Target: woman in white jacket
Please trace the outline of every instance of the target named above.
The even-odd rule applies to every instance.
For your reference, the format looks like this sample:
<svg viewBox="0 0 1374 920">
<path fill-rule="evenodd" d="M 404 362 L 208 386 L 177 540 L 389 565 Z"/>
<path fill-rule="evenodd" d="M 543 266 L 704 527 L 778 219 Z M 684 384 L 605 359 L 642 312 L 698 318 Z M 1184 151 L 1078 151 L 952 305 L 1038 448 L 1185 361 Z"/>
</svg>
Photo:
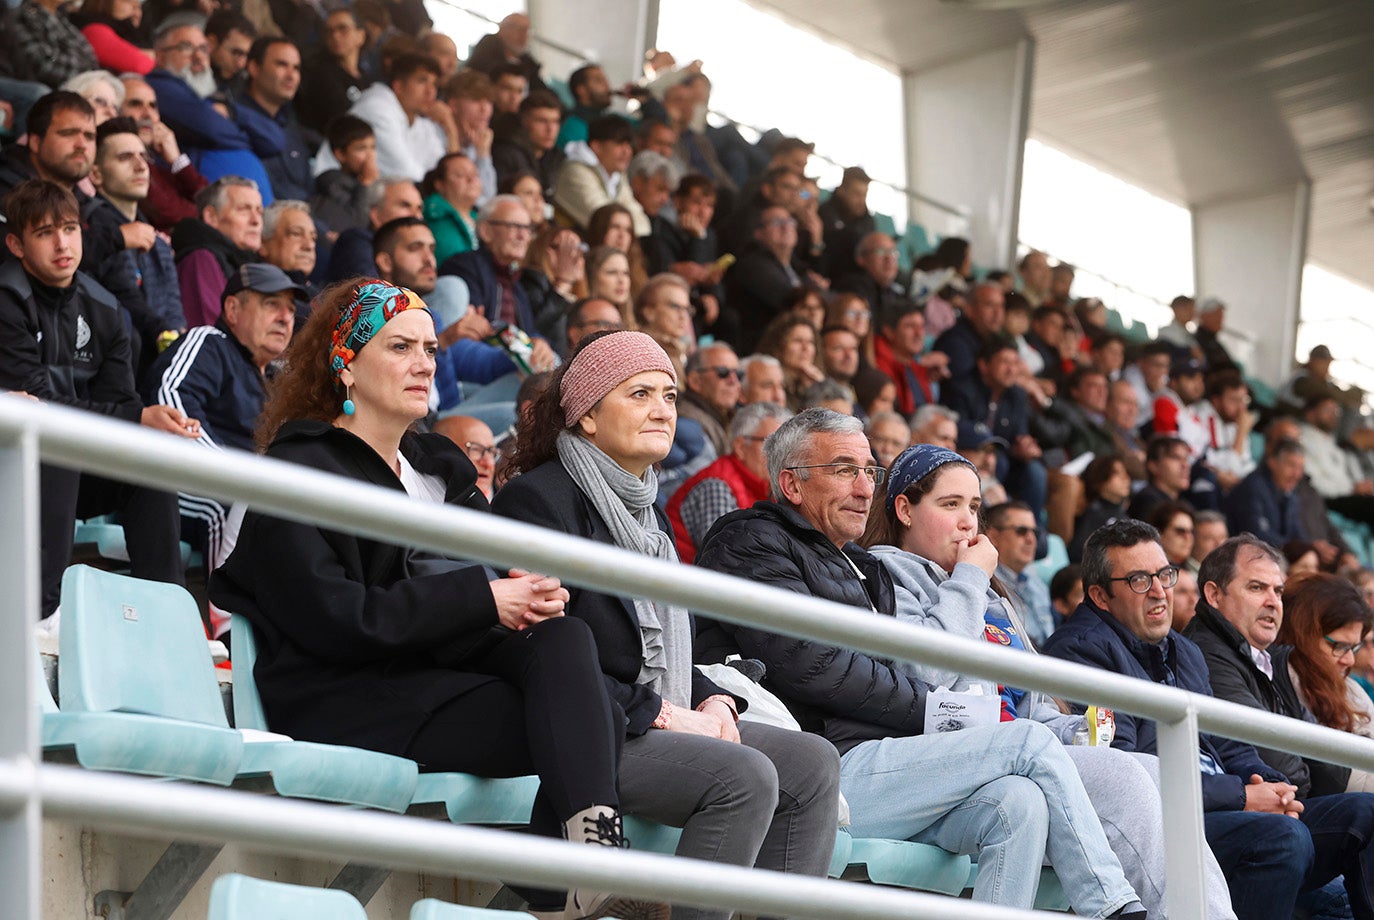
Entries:
<svg viewBox="0 0 1374 920">
<path fill-rule="evenodd" d="M 1024 632 L 1021 616 L 993 576 L 998 563 L 998 552 L 978 529 L 982 504 L 977 469 L 966 458 L 945 448 L 924 444 L 908 448 L 892 463 L 886 489 L 875 495 L 863 544 L 886 566 L 895 583 L 898 618 L 921 626 L 1034 651 Z M 1075 735 L 1086 727 L 1085 716 L 1067 714 L 1054 700 L 1039 692 L 998 686 L 1002 719 L 1027 718 L 1043 723 L 1060 737 L 1078 771 L 1114 852 L 1152 919 L 1167 917 L 1164 890 L 1164 843 L 1157 757 L 1074 743 Z M 1208 914 L 1212 920 L 1235 917 L 1222 871 L 1208 850 L 1206 867 Z M 968 690 L 978 680 L 944 668 L 901 661 L 896 665 L 925 682 L 957 691 Z"/>
</svg>

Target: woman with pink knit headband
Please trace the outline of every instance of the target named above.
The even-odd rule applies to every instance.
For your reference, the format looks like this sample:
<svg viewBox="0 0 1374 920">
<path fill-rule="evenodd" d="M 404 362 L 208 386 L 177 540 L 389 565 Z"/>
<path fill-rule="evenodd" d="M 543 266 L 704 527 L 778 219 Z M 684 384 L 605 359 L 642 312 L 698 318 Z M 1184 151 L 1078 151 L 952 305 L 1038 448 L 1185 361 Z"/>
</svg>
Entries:
<svg viewBox="0 0 1374 920">
<path fill-rule="evenodd" d="M 737 719 L 743 701 L 724 692 L 692 666 L 692 620 L 686 608 L 645 598 L 618 597 L 571 587 L 566 613 L 591 625 L 612 700 L 624 714 L 625 735 L 619 777 L 622 810 L 684 829 L 676 853 L 688 857 L 821 876 L 827 871 L 833 847 L 838 801 L 838 761 L 835 749 L 816 736 Z M 492 508 L 500 514 L 676 563 L 671 529 L 655 504 L 658 482 L 653 468 L 671 449 L 676 425 L 677 382 L 671 361 L 654 339 L 637 331 L 596 334 L 585 339 L 519 424 L 512 467 L 518 474 L 495 497 Z M 724 920 L 729 911 L 674 907 L 672 920 Z"/>
<path fill-rule="evenodd" d="M 459 771 L 492 777 L 537 773 L 542 781 L 529 824 L 538 833 L 601 845 L 620 844 L 617 779 L 623 718 L 608 697 L 591 632 L 582 621 L 562 615 L 568 594 L 557 579 L 513 570 L 502 578 L 481 567 L 249 510 L 232 556 L 210 579 L 210 596 L 219 608 L 246 616 L 257 636 L 259 653 L 254 674 L 270 728 L 300 739 L 361 747 L 414 759 L 427 771 Z M 349 502 L 353 481 L 389 488 L 417 500 L 486 509 L 471 461 L 448 438 L 412 430 L 428 411 L 437 345 L 434 318 L 415 292 L 373 279 L 336 284 L 317 299 L 309 320 L 287 351 L 287 368 L 275 381 L 257 435 L 267 454 L 338 475 L 338 502 Z M 531 892 L 530 897 L 566 919 L 620 915 L 620 907 L 608 892 Z"/>
</svg>

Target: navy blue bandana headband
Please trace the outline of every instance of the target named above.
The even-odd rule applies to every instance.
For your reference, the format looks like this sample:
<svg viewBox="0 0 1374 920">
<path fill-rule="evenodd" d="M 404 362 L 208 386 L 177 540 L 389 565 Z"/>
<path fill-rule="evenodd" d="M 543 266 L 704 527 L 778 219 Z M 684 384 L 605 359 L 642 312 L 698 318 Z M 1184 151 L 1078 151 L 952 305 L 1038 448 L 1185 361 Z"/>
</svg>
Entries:
<svg viewBox="0 0 1374 920">
<path fill-rule="evenodd" d="M 967 466 L 976 473 L 978 468 L 970 461 L 956 452 L 940 446 L 929 444 L 917 444 L 908 448 L 899 455 L 891 466 L 887 485 L 886 506 L 888 513 L 895 513 L 895 498 L 938 468 L 951 463 L 959 463 Z"/>
</svg>

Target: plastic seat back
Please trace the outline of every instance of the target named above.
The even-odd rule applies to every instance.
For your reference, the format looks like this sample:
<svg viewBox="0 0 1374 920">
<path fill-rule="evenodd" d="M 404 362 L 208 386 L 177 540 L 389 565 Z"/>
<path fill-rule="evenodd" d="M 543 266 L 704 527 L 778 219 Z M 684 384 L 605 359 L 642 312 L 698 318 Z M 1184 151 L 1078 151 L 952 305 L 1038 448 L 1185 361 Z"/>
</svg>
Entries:
<svg viewBox="0 0 1374 920">
<path fill-rule="evenodd" d="M 230 874 L 218 878 L 212 886 L 207 920 L 303 920 L 307 918 L 327 918 L 331 920 L 368 920 L 364 908 L 354 897 L 344 891 L 293 885 Z"/>
<path fill-rule="evenodd" d="M 227 728 L 227 720 L 197 604 L 185 588 L 104 572 L 84 565 L 71 566 L 63 577 L 61 603 L 64 618 L 60 637 L 63 712 L 115 711 L 148 714 Z"/>
<path fill-rule="evenodd" d="M 231 660 L 233 664 L 233 711 L 235 728 L 268 731 L 265 713 L 253 676 L 256 658 L 256 638 L 250 622 L 241 615 L 233 614 L 231 620 L 230 640 L 231 644 Z"/>
<path fill-rule="evenodd" d="M 1047 534 L 1047 552 L 1046 556 L 1031 563 L 1029 569 L 1048 586 L 1055 573 L 1070 563 L 1066 545 L 1061 537 L 1056 534 Z"/>
<path fill-rule="evenodd" d="M 433 899 L 425 899 L 414 903 L 408 920 L 528 920 L 529 914 L 522 912 L 504 911 L 453 904 Z"/>
</svg>

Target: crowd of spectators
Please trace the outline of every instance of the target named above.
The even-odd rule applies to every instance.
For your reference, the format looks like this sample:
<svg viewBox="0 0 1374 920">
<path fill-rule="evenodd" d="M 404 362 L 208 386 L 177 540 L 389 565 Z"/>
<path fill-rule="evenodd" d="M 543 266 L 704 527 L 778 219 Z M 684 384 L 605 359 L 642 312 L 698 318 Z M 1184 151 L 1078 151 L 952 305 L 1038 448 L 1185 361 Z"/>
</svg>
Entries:
<svg viewBox="0 0 1374 920">
<path fill-rule="evenodd" d="M 1374 524 L 1374 435 L 1360 425 L 1361 394 L 1331 380 L 1331 350 L 1318 345 L 1270 405 L 1259 406 L 1225 336 L 1226 303 L 1182 294 L 1171 303 L 1174 320 L 1145 342 L 1109 328 L 1106 304 L 1073 294 L 1074 268 L 1032 249 L 1013 266 L 982 268 L 966 239 L 947 238 L 904 272 L 897 243 L 866 205 L 870 176 L 854 165 L 827 196 L 807 173 L 814 145 L 770 131 L 756 144 L 704 120 L 712 86 L 701 67 L 656 54 L 641 80 L 616 89 L 595 63 L 552 77 L 530 51 L 528 17 L 511 15 L 466 56 L 432 25 L 420 0 L 359 1 L 334 10 L 310 4 L 89 0 L 73 13 L 57 0 L 24 0 L 3 18 L 0 179 L 6 248 L 0 267 L 0 389 L 137 423 L 219 450 L 265 450 L 259 422 L 293 340 L 324 293 L 374 277 L 422 297 L 437 326 L 427 429 L 447 436 L 475 467 L 475 490 L 489 502 L 519 476 L 531 418 L 582 348 L 611 332 L 640 331 L 662 352 L 677 388 L 670 444 L 654 461 L 657 505 L 678 558 L 954 631 L 1056 654 L 1370 736 L 1370 583 L 1351 536 Z M 1364 774 L 1219 740 L 1204 747 L 1209 836 L 1227 881 L 1208 900 L 1247 918 L 1345 877 L 1355 917 L 1372 915 L 1363 850 L 1332 850 L 1374 821 Z M 836 652 L 752 631 L 712 627 L 712 641 L 765 662 L 765 684 L 843 752 L 841 787 L 857 806 L 879 807 L 872 774 L 894 757 L 909 771 L 937 756 L 865 747 L 881 736 L 920 737 L 925 695 L 953 682 L 856 656 L 890 696 L 880 703 L 841 681 L 818 688 Z M 56 611 L 75 520 L 114 511 L 124 526 L 133 575 L 184 584 L 179 541 L 192 542 L 213 570 L 233 552 L 243 514 L 196 495 L 175 496 L 45 466 L 42 477 L 42 615 Z M 1162 904 L 1140 864 L 1104 879 L 1072 863 L 1064 839 L 1082 834 L 1082 815 L 1050 811 L 1049 854 L 1094 915 Z M 942 812 L 863 827 L 963 850 L 977 829 Z M 1092 794 L 1096 766 L 1055 760 L 1030 732 L 1044 798 L 1076 768 Z M 1248 810 L 1302 819 L 1262 825 L 1273 852 L 1245 855 L 1233 845 Z M 1153 727 L 1125 720 L 1116 747 L 1152 754 Z M 962 625 L 933 614 L 962 584 L 973 619 Z M 948 547 L 914 536 L 913 517 L 954 534 Z M 1044 838 L 1005 845 L 1038 865 Z M 998 687 L 1014 719 L 1040 708 Z M 1127 849 L 1089 834 L 1087 853 Z M 779 578 L 775 555 L 801 566 L 795 577 Z M 208 629 L 223 636 L 228 620 L 212 606 Z M 914 575 L 902 568 L 911 554 L 931 563 Z M 818 671 L 800 673 L 799 654 L 814 655 Z M 950 786 L 944 806 L 973 793 Z M 1128 845 L 1149 850 L 1145 826 Z M 1281 599 L 1289 574 L 1302 588 Z"/>
</svg>

